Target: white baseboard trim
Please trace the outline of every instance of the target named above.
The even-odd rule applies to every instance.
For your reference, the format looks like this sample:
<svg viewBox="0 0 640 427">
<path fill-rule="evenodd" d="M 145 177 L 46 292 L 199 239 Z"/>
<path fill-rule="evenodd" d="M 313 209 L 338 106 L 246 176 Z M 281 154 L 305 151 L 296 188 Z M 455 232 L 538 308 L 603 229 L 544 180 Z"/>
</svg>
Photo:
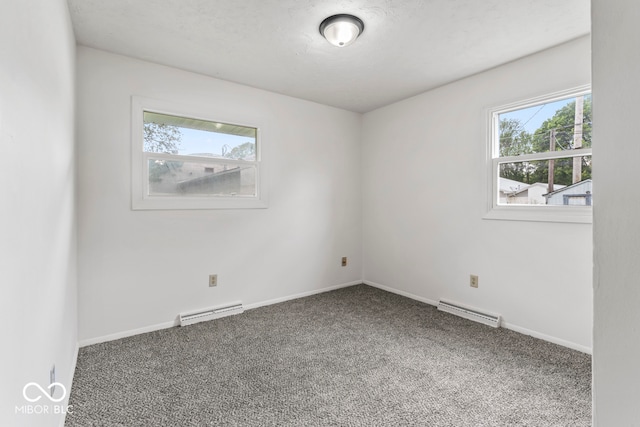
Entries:
<svg viewBox="0 0 640 427">
<path fill-rule="evenodd" d="M 591 355 L 592 353 L 592 348 L 579 344 L 548 335 L 506 322 L 502 321 L 501 326 L 507 329 L 526 335 L 559 345 Z"/>
<path fill-rule="evenodd" d="M 434 306 L 437 306 L 438 302 L 433 300 L 367 280 L 359 280 L 300 293 L 244 305 L 245 310 L 249 310 L 264 306 L 271 305 L 287 301 L 306 297 L 356 285 L 363 283 L 376 288 Z M 79 341 L 78 347 L 84 347 L 90 345 L 106 342 L 154 331 L 178 326 L 178 320 L 166 322 L 98 337 Z M 507 322 L 503 320 L 500 325 L 507 329 L 582 352 L 588 354 L 592 354 L 592 348 L 535 331 Z M 78 348 L 74 360 L 74 371 L 77 360 Z"/>
<path fill-rule="evenodd" d="M 174 327 L 180 325 L 177 319 L 167 322 L 119 332 L 102 336 L 79 341 L 79 347 L 83 347 L 91 345 L 115 340 L 141 334 Z M 314 295 L 356 285 L 363 283 L 362 279 L 355 281 L 327 287 L 305 292 L 268 300 L 244 305 L 244 309 L 248 310 L 260 307 Z"/>
<path fill-rule="evenodd" d="M 513 324 L 501 320 L 501 327 L 523 334 L 572 349 L 588 354 L 592 354 L 592 348 L 588 347 L 572 342 L 538 332 Z M 438 306 L 438 302 L 427 298 L 422 297 L 403 291 L 398 290 L 381 284 L 365 280 L 362 283 L 374 287 L 412 299 L 426 303 L 434 306 Z"/>
<path fill-rule="evenodd" d="M 93 338 L 86 339 L 79 342 L 79 346 L 83 347 L 91 345 L 115 340 L 141 334 L 169 328 L 176 326 L 178 326 L 178 320 L 173 321 L 160 323 L 160 324 L 151 325 L 144 327 L 115 333 Z"/>
<path fill-rule="evenodd" d="M 406 297 L 415 300 L 434 306 L 438 306 L 438 302 L 433 300 L 403 291 L 392 288 L 375 282 L 364 280 L 363 283 L 370 286 L 392 293 Z"/>
<path fill-rule="evenodd" d="M 243 307 L 247 310 L 249 310 L 261 307 L 275 304 L 287 301 L 306 297 L 327 292 L 360 284 L 364 283 L 361 279 L 356 281 L 350 282 L 314 290 L 278 298 L 265 301 L 248 304 Z"/>
</svg>

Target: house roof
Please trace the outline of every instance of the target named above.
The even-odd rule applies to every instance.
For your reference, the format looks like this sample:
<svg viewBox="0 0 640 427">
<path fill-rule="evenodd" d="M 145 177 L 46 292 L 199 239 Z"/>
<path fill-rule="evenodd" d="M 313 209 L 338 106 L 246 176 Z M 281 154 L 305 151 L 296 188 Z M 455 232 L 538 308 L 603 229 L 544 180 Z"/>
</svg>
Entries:
<svg viewBox="0 0 640 427">
<path fill-rule="evenodd" d="M 592 181 L 592 179 L 586 179 L 570 185 L 569 185 L 565 187 L 546 194 L 543 196 L 547 197 L 567 191 L 582 185 L 593 182 Z"/>
<path fill-rule="evenodd" d="M 547 183 L 543 183 L 537 182 L 532 184 L 528 184 L 517 181 L 504 178 L 499 178 L 499 187 L 500 191 L 506 194 L 508 193 L 514 195 L 519 194 L 527 190 L 532 187 L 539 187 L 541 186 L 546 188 L 548 185 Z M 554 184 L 555 191 L 559 191 L 565 187 L 564 185 Z"/>
<path fill-rule="evenodd" d="M 504 193 L 515 193 L 520 192 L 524 190 L 529 187 L 529 184 L 505 178 L 499 177 L 499 190 Z"/>
</svg>

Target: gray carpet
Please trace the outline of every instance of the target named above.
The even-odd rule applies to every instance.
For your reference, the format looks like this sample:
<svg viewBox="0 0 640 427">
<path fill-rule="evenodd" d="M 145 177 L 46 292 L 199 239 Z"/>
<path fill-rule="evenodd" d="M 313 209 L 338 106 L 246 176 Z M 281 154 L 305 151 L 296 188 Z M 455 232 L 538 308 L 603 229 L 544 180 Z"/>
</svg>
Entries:
<svg viewBox="0 0 640 427">
<path fill-rule="evenodd" d="M 503 329 L 495 329 L 437 311 L 434 307 L 363 285 L 247 311 L 243 314 L 180 328 L 174 328 L 81 348 L 70 399 L 74 414 L 67 415 L 66 426 L 464 426 L 589 426 L 591 422 L 591 356 Z"/>
</svg>

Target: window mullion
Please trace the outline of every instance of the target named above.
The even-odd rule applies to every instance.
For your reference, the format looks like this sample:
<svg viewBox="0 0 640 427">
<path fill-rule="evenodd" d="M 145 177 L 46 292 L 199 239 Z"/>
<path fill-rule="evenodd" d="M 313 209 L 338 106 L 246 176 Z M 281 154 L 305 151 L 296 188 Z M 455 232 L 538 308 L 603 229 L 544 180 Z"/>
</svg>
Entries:
<svg viewBox="0 0 640 427">
<path fill-rule="evenodd" d="M 575 157 L 588 156 L 592 154 L 592 148 L 580 148 L 580 149 L 561 151 L 554 151 L 550 152 L 526 154 L 515 156 L 507 156 L 496 158 L 500 163 L 522 162 L 529 161 L 544 160 L 564 158 Z"/>
<path fill-rule="evenodd" d="M 144 152 L 145 162 L 149 159 L 155 159 L 164 160 L 192 162 L 212 164 L 226 164 L 249 165 L 254 165 L 258 162 L 252 161 L 224 158 L 199 156 L 179 155 L 167 153 L 162 153 Z"/>
</svg>

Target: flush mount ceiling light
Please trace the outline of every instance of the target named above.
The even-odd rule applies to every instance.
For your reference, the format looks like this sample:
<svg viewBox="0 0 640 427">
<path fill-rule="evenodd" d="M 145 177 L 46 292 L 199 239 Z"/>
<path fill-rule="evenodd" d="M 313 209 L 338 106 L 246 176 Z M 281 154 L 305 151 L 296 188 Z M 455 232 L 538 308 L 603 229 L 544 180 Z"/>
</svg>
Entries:
<svg viewBox="0 0 640 427">
<path fill-rule="evenodd" d="M 320 24 L 319 31 L 332 45 L 339 47 L 345 47 L 353 43 L 364 30 L 364 25 L 363 21 L 353 15 L 343 14 L 339 14 L 328 17 Z"/>
</svg>

